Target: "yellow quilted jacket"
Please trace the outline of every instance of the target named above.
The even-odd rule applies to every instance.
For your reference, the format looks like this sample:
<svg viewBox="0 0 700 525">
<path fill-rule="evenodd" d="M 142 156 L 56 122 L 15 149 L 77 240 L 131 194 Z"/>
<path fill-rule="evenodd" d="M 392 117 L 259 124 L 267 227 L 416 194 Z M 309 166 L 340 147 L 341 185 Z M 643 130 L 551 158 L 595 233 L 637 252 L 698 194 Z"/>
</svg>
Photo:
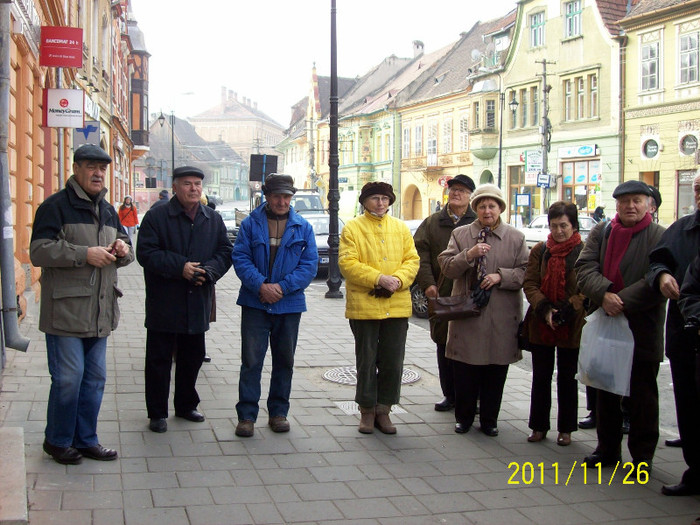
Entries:
<svg viewBox="0 0 700 525">
<path fill-rule="evenodd" d="M 346 280 L 346 318 L 364 320 L 409 317 L 413 314 L 409 289 L 415 278 L 419 265 L 419 258 L 410 231 L 403 221 L 387 215 L 381 218 L 366 213 L 348 222 L 343 229 L 339 249 L 339 268 Z M 379 298 L 369 295 L 382 274 L 396 276 L 403 285 L 390 298 Z"/>
</svg>

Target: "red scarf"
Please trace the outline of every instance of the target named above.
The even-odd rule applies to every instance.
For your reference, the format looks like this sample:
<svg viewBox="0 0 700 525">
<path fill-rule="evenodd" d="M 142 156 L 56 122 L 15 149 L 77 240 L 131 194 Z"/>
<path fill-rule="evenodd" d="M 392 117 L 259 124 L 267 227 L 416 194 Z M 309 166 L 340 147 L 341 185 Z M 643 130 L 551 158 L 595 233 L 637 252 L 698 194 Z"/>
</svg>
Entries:
<svg viewBox="0 0 700 525">
<path fill-rule="evenodd" d="M 606 250 L 603 269 L 603 276 L 612 282 L 612 292 L 617 293 L 625 287 L 624 283 L 620 270 L 621 261 L 627 250 L 634 234 L 638 233 L 648 227 L 652 223 L 652 218 L 650 214 L 646 213 L 643 219 L 638 223 L 631 227 L 625 227 L 620 220 L 618 214 L 611 222 L 611 231 Z"/>
<path fill-rule="evenodd" d="M 566 300 L 566 258 L 576 246 L 582 242 L 579 232 L 575 231 L 571 237 L 563 242 L 556 242 L 550 232 L 546 244 L 550 255 L 547 265 L 547 269 L 541 283 L 540 290 L 552 304 L 556 305 Z M 568 339 L 568 325 L 557 326 L 554 331 L 545 322 L 539 321 L 540 336 L 544 344 L 553 345 L 557 339 Z"/>
</svg>

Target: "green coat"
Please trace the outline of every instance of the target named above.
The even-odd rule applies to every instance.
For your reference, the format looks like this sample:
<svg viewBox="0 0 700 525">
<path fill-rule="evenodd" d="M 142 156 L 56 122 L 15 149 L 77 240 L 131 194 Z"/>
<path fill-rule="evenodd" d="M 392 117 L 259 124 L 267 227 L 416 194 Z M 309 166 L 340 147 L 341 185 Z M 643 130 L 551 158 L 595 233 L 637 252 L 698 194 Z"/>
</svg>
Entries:
<svg viewBox="0 0 700 525">
<path fill-rule="evenodd" d="M 416 249 L 420 258 L 420 264 L 416 281 L 421 290 L 425 291 L 429 287 L 437 284 L 441 271 L 437 259 L 439 254 L 446 249 L 452 232 L 456 227 L 470 224 L 476 219 L 476 215 L 470 207 L 457 223 L 450 218 L 447 211 L 447 205 L 442 210 L 431 215 L 423 221 L 415 233 L 414 238 Z M 446 344 L 448 327 L 448 321 L 430 321 L 431 337 L 436 344 Z M 452 279 L 445 278 L 439 292 L 439 296 L 450 296 L 452 288 Z"/>
</svg>

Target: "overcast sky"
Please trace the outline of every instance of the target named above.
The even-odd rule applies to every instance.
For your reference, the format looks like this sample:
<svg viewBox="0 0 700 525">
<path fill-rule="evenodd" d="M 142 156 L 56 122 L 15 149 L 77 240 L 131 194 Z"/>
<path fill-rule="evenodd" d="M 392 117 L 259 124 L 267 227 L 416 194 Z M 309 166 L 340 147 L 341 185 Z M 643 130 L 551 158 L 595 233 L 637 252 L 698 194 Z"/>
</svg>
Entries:
<svg viewBox="0 0 700 525">
<path fill-rule="evenodd" d="M 315 61 L 318 75 L 330 77 L 330 0 L 132 0 L 132 11 L 144 35 L 147 49 L 150 54 L 150 113 L 174 111 L 179 118 L 191 117 L 217 104 L 222 86 L 258 103 L 258 108 L 285 127 L 289 124 L 292 105 L 307 94 L 312 66 Z M 478 20 L 485 21 L 504 15 L 515 7 L 515 0 L 395 0 L 337 0 L 338 75 L 348 77 L 361 76 L 387 56 L 412 57 L 412 40 L 422 40 L 428 53 L 454 42 Z"/>
</svg>

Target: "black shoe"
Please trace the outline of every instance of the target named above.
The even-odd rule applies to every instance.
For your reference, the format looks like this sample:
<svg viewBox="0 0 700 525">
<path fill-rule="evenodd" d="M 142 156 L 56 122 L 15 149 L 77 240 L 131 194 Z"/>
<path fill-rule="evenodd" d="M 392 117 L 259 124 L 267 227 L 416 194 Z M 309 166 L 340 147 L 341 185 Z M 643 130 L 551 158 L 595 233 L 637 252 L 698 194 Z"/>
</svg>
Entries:
<svg viewBox="0 0 700 525">
<path fill-rule="evenodd" d="M 73 447 L 58 447 L 51 444 L 46 439 L 43 443 L 43 450 L 57 462 L 61 464 L 72 465 L 78 464 L 82 462 L 82 456 L 80 452 Z"/>
<path fill-rule="evenodd" d="M 597 452 L 595 452 L 590 455 L 585 457 L 582 463 L 591 468 L 595 468 L 599 462 L 602 467 L 606 467 L 615 465 L 621 461 L 621 457 L 607 457 Z"/>
<path fill-rule="evenodd" d="M 592 429 L 596 427 L 596 422 L 595 415 L 591 412 L 590 414 L 583 419 L 582 420 L 578 422 L 578 427 L 581 429 Z"/>
<path fill-rule="evenodd" d="M 488 436 L 493 437 L 495 437 L 499 435 L 499 431 L 497 427 L 486 427 L 482 426 L 481 428 L 481 432 Z"/>
<path fill-rule="evenodd" d="M 99 444 L 93 447 L 83 448 L 77 448 L 78 451 L 85 457 L 96 460 L 103 461 L 117 460 L 118 454 L 116 450 L 103 447 L 103 446 Z"/>
<path fill-rule="evenodd" d="M 622 434 L 629 434 L 630 428 L 630 421 L 629 417 L 623 417 L 622 428 Z"/>
<path fill-rule="evenodd" d="M 661 491 L 663 495 L 670 496 L 681 496 L 696 495 L 700 494 L 700 486 L 694 485 L 690 485 L 682 482 L 676 485 L 663 485 Z"/>
<path fill-rule="evenodd" d="M 183 418 L 193 422 L 202 422 L 206 419 L 202 414 L 197 411 L 193 409 L 193 410 L 182 412 L 176 412 L 176 417 Z"/>
<path fill-rule="evenodd" d="M 211 357 L 207 354 L 206 353 L 203 359 L 204 362 L 207 363 L 211 362 Z"/>
<path fill-rule="evenodd" d="M 157 433 L 163 433 L 167 431 L 167 422 L 165 418 L 150 418 L 149 428 L 150 430 Z"/>
<path fill-rule="evenodd" d="M 682 447 L 682 441 L 680 437 L 678 438 L 665 440 L 665 445 L 668 447 Z"/>
<path fill-rule="evenodd" d="M 435 411 L 444 412 L 444 411 L 448 411 L 454 408 L 454 402 L 452 402 L 446 397 L 444 397 L 439 403 L 435 403 L 434 407 Z"/>
<path fill-rule="evenodd" d="M 455 433 L 462 434 L 466 433 L 470 430 L 471 426 L 470 425 L 468 426 L 461 423 L 456 423 L 454 429 Z"/>
</svg>

